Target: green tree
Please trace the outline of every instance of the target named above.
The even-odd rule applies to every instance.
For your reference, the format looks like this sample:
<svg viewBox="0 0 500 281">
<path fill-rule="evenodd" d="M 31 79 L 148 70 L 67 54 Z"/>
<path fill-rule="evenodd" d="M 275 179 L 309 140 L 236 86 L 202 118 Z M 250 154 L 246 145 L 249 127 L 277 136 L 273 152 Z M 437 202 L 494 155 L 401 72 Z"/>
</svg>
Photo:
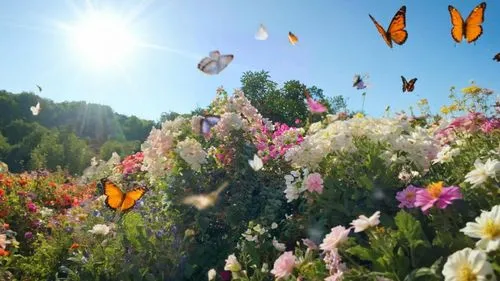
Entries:
<svg viewBox="0 0 500 281">
<path fill-rule="evenodd" d="M 106 142 L 105 142 L 100 149 L 99 156 L 101 159 L 105 159 L 106 160 L 110 158 L 113 152 L 115 152 L 121 156 L 121 157 L 125 157 L 127 155 L 132 154 L 140 150 L 140 144 L 142 144 L 138 141 L 120 142 L 114 140 L 110 140 Z"/>
</svg>

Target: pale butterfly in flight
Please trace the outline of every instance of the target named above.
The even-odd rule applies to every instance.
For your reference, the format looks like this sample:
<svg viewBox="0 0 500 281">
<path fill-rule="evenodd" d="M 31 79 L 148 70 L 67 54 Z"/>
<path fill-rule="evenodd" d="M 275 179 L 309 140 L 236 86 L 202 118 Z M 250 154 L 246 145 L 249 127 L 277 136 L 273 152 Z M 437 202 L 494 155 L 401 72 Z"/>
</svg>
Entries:
<svg viewBox="0 0 500 281">
<path fill-rule="evenodd" d="M 33 115 L 36 116 L 38 115 L 41 109 L 39 101 L 36 106 L 31 106 L 30 109 Z"/>
<path fill-rule="evenodd" d="M 263 168 L 263 163 L 262 159 L 257 156 L 259 155 L 254 154 L 254 156 L 253 160 L 248 160 L 249 165 L 251 166 L 254 171 L 258 171 Z"/>
<path fill-rule="evenodd" d="M 267 40 L 268 36 L 269 36 L 267 30 L 263 24 L 260 24 L 260 26 L 258 30 L 255 35 L 255 39 L 260 40 Z"/>
<path fill-rule="evenodd" d="M 198 64 L 198 69 L 207 74 L 211 75 L 218 74 L 227 67 L 230 62 L 234 59 L 234 55 L 230 54 L 226 55 L 221 55 L 219 51 L 217 50 L 209 53 L 209 57 L 206 57 L 201 60 Z"/>
<path fill-rule="evenodd" d="M 200 121 L 200 134 L 206 136 L 210 135 L 211 128 L 215 126 L 220 120 L 220 116 L 212 115 L 205 115 Z"/>
<path fill-rule="evenodd" d="M 185 197 L 182 202 L 185 204 L 194 206 L 196 209 L 201 210 L 214 206 L 219 195 L 228 185 L 229 184 L 228 182 L 224 182 L 218 189 L 210 193 L 206 194 L 193 195 Z"/>
</svg>

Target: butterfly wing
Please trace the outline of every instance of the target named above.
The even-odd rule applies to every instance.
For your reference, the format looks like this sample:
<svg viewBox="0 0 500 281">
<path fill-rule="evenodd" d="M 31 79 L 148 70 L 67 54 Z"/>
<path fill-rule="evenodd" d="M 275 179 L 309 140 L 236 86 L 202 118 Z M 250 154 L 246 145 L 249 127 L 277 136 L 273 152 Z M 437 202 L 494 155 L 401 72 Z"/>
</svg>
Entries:
<svg viewBox="0 0 500 281">
<path fill-rule="evenodd" d="M 500 53 L 496 54 L 493 58 L 493 60 L 495 60 L 499 62 L 500 62 Z"/>
<path fill-rule="evenodd" d="M 486 7 L 486 3 L 482 2 L 474 8 L 470 14 L 465 22 L 465 36 L 468 43 L 474 42 L 482 35 L 483 31 L 482 24 L 484 21 L 484 14 Z"/>
<path fill-rule="evenodd" d="M 359 75 L 355 75 L 353 79 L 353 87 L 355 87 L 361 82 L 362 82 L 361 76 Z"/>
<path fill-rule="evenodd" d="M 406 6 L 402 6 L 397 12 L 393 18 L 389 26 L 388 31 L 387 33 L 391 40 L 395 42 L 396 44 L 401 45 L 405 43 L 408 37 L 408 32 L 405 30 L 406 26 Z"/>
<path fill-rule="evenodd" d="M 268 36 L 268 34 L 267 30 L 263 24 L 261 24 L 256 34 L 255 33 L 255 38 L 258 40 L 267 40 Z"/>
<path fill-rule="evenodd" d="M 409 82 L 408 80 L 407 86 L 406 88 L 408 92 L 413 92 L 413 91 L 415 87 L 415 83 L 417 80 L 417 78 L 415 78 L 411 79 Z"/>
<path fill-rule="evenodd" d="M 123 202 L 121 206 L 121 212 L 125 212 L 129 210 L 134 207 L 137 201 L 144 195 L 147 190 L 143 187 L 134 187 L 132 190 L 128 191 L 124 197 L 124 198 Z"/>
<path fill-rule="evenodd" d="M 218 60 L 217 61 L 217 74 L 219 73 L 226 68 L 229 64 L 234 59 L 234 55 L 230 54 L 231 55 L 224 55 L 220 56 Z"/>
<path fill-rule="evenodd" d="M 220 116 L 205 116 L 201 121 L 201 125 L 200 127 L 201 131 L 200 133 L 205 135 L 210 133 L 211 128 L 215 126 L 220 120 Z"/>
<path fill-rule="evenodd" d="M 110 208 L 116 210 L 120 208 L 124 199 L 125 194 L 121 191 L 121 189 L 108 179 L 102 179 L 101 182 L 103 185 L 104 191 L 104 195 L 108 196 L 107 197 L 105 201 L 106 205 Z"/>
<path fill-rule="evenodd" d="M 402 82 L 402 88 L 403 92 L 405 92 L 407 88 L 408 83 L 406 79 L 405 80 L 404 76 L 401 76 Z"/>
<path fill-rule="evenodd" d="M 298 41 L 298 37 L 291 32 L 289 32 L 288 36 L 289 42 L 293 45 L 295 45 Z"/>
<path fill-rule="evenodd" d="M 460 13 L 457 9 L 450 5 L 449 4 L 448 8 L 450 15 L 452 25 L 451 34 L 452 38 L 458 43 L 460 43 L 461 42 L 464 35 L 464 21 Z"/>
<path fill-rule="evenodd" d="M 217 74 L 218 65 L 217 61 L 209 57 L 204 57 L 199 63 L 197 67 L 198 67 L 198 69 L 205 73 L 210 75 Z"/>
<path fill-rule="evenodd" d="M 390 48 L 392 48 L 392 42 L 388 36 L 387 33 L 383 27 L 369 14 L 369 16 L 375 25 L 378 31 L 379 32 L 383 39 Z"/>
<path fill-rule="evenodd" d="M 214 60 L 218 60 L 220 56 L 220 52 L 217 50 L 213 51 L 212 50 L 209 54 L 209 57 Z"/>
</svg>

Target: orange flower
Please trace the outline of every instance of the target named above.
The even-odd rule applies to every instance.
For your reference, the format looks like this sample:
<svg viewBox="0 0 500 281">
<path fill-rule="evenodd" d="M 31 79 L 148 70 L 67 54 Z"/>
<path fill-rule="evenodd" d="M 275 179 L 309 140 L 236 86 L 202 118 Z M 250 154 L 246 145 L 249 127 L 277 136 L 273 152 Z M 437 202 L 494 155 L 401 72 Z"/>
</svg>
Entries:
<svg viewBox="0 0 500 281">
<path fill-rule="evenodd" d="M 0 248 L 0 256 L 7 256 L 11 253 L 9 251 L 5 250 L 2 248 Z"/>
<path fill-rule="evenodd" d="M 51 181 L 50 183 L 49 181 L 49 186 L 54 188 L 57 187 L 57 184 Z"/>
<path fill-rule="evenodd" d="M 4 223 L 3 226 L 3 228 L 7 230 L 8 228 L 9 230 L 10 226 L 8 223 Z"/>
<path fill-rule="evenodd" d="M 80 247 L 81 246 L 77 243 L 73 243 L 70 248 L 71 249 L 76 249 Z"/>
<path fill-rule="evenodd" d="M 24 186 L 29 182 L 24 178 L 22 176 L 18 181 L 19 185 Z"/>
</svg>

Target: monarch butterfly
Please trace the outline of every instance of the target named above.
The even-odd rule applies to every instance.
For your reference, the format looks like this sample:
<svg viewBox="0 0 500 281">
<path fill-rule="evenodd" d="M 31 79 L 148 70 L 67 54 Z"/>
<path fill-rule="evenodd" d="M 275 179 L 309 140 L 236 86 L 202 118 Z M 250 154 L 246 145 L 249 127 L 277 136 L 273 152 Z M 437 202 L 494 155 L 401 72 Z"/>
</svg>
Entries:
<svg viewBox="0 0 500 281">
<path fill-rule="evenodd" d="M 401 76 L 402 81 L 403 85 L 403 87 L 402 85 L 403 92 L 411 92 L 413 91 L 415 86 L 415 82 L 417 81 L 417 78 L 414 78 L 409 81 L 406 80 L 405 77 Z"/>
<path fill-rule="evenodd" d="M 298 37 L 291 32 L 289 32 L 288 35 L 289 42 L 293 45 L 295 45 L 298 41 Z"/>
<path fill-rule="evenodd" d="M 496 54 L 493 58 L 493 60 L 499 61 L 500 63 L 500 53 Z"/>
<path fill-rule="evenodd" d="M 405 43 L 408 37 L 408 32 L 405 30 L 406 26 L 406 6 L 402 6 L 397 12 L 394 16 L 387 30 L 387 32 L 369 13 L 369 16 L 375 25 L 378 31 L 388 46 L 392 49 L 392 41 L 399 45 L 401 45 Z"/>
<path fill-rule="evenodd" d="M 234 55 L 230 54 L 226 55 L 221 55 L 219 51 L 217 50 L 209 53 L 209 57 L 206 57 L 201 60 L 198 64 L 198 69 L 205 73 L 210 75 L 217 74 L 218 74 L 228 66 L 230 62 L 234 59 Z"/>
<path fill-rule="evenodd" d="M 484 20 L 484 14 L 486 7 L 486 3 L 482 2 L 474 8 L 464 23 L 464 21 L 461 15 L 457 9 L 450 5 L 448 7 L 451 19 L 452 26 L 451 33 L 453 39 L 459 44 L 462 40 L 464 36 L 469 44 L 474 42 L 482 35 L 483 31 L 482 24 Z"/>
<path fill-rule="evenodd" d="M 101 183 L 104 189 L 104 195 L 107 196 L 105 200 L 106 205 L 110 208 L 118 211 L 125 212 L 129 210 L 134 207 L 137 201 L 144 195 L 147 190 L 145 187 L 138 186 L 129 191 L 125 193 L 116 185 L 111 181 L 105 178 L 101 179 Z"/>
<path fill-rule="evenodd" d="M 220 116 L 212 115 L 206 115 L 200 121 L 200 134 L 205 135 L 209 134 L 212 127 L 214 127 L 220 120 Z"/>
</svg>

